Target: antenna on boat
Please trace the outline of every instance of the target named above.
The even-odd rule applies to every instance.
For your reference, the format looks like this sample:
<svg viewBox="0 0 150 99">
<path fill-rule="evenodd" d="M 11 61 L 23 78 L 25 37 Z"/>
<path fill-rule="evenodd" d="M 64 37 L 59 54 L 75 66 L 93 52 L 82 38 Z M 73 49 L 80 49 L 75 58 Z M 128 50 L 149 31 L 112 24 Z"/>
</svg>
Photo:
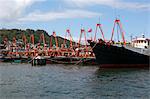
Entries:
<svg viewBox="0 0 150 99">
<path fill-rule="evenodd" d="M 101 23 L 100 20 L 100 16 L 99 18 L 99 22 L 98 20 L 99 24 Z"/>
<path fill-rule="evenodd" d="M 131 42 L 132 42 L 133 37 L 132 33 L 130 36 Z"/>
</svg>

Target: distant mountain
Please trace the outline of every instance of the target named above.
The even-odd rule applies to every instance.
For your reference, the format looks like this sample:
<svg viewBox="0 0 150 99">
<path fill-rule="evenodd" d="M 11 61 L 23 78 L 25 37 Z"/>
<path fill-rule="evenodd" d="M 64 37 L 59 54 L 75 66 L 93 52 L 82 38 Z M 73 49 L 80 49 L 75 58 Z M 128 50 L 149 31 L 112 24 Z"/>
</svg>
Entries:
<svg viewBox="0 0 150 99">
<path fill-rule="evenodd" d="M 49 35 L 45 30 L 41 30 L 37 29 L 39 30 L 28 29 L 24 30 L 18 29 L 0 29 L 0 42 L 2 42 L 5 37 L 7 37 L 9 41 L 13 41 L 12 40 L 14 36 L 17 40 L 22 39 L 23 35 L 25 35 L 28 43 L 29 41 L 30 43 L 30 35 L 33 34 L 34 34 L 35 42 L 36 43 L 42 42 L 40 38 L 40 35 L 44 33 L 44 37 L 45 37 L 46 44 L 49 44 L 50 42 L 50 37 L 52 36 L 52 43 L 55 44 L 55 41 L 53 36 L 51 35 Z M 59 46 L 61 46 L 62 43 L 63 45 L 64 39 L 64 38 L 59 36 L 56 36 L 58 41 Z M 66 41 L 67 46 L 69 46 L 69 40 Z M 75 42 L 72 43 L 75 44 Z"/>
</svg>

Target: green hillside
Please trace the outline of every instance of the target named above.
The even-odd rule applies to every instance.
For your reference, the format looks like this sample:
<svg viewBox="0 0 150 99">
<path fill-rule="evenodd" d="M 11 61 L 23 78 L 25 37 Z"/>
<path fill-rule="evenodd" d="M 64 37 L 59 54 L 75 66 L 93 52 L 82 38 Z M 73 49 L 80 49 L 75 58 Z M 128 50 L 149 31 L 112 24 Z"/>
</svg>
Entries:
<svg viewBox="0 0 150 99">
<path fill-rule="evenodd" d="M 49 44 L 50 42 L 50 37 L 52 36 L 52 41 L 54 45 L 55 43 L 55 41 L 53 36 L 51 35 L 50 35 L 44 30 L 38 30 L 28 29 L 24 30 L 18 29 L 0 29 L 0 41 L 1 43 L 6 36 L 10 42 L 11 40 L 12 42 L 13 37 L 16 37 L 17 40 L 22 39 L 22 36 L 25 35 L 27 39 L 27 42 L 30 42 L 30 35 L 33 34 L 34 34 L 35 42 L 36 43 L 43 42 L 40 40 L 40 36 L 43 32 L 44 33 L 46 44 Z M 59 47 L 63 42 L 64 40 L 65 39 L 59 36 L 57 36 Z M 69 41 L 67 39 L 67 47 L 69 45 Z M 75 44 L 74 42 L 73 44 Z"/>
</svg>

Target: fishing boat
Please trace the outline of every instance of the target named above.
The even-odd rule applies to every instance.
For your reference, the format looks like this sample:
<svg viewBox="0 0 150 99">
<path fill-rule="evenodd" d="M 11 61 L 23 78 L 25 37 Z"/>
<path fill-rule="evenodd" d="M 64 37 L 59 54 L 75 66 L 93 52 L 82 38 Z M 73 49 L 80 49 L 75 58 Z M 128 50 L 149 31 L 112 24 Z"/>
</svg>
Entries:
<svg viewBox="0 0 150 99">
<path fill-rule="evenodd" d="M 103 68 L 142 68 L 146 67 L 149 68 L 150 56 L 150 39 L 145 39 L 144 35 L 141 39 L 137 39 L 130 42 L 128 42 L 125 40 L 124 31 L 122 27 L 121 21 L 118 19 L 117 18 L 114 22 L 114 24 L 112 32 L 111 39 L 110 40 L 106 40 L 104 37 L 104 33 L 102 31 L 101 33 L 103 37 L 102 39 L 98 39 L 98 41 L 96 41 L 96 37 L 94 41 L 90 40 L 88 40 L 88 42 L 92 48 L 96 58 L 97 63 Z M 114 33 L 115 31 L 115 27 L 117 27 L 117 33 L 118 41 L 113 40 Z M 122 40 L 121 42 L 119 39 L 119 34 L 121 34 Z"/>
<path fill-rule="evenodd" d="M 99 41 L 100 42 L 96 42 L 89 40 L 87 41 L 89 42 L 91 47 L 93 47 L 93 51 L 96 57 L 96 60 L 99 65 L 103 68 L 142 68 L 146 67 L 149 68 L 150 56 L 148 53 L 150 49 L 146 48 L 148 49 L 143 49 L 137 50 L 137 49 L 130 46 L 120 45 L 113 44 L 104 42 L 101 38 Z"/>
</svg>

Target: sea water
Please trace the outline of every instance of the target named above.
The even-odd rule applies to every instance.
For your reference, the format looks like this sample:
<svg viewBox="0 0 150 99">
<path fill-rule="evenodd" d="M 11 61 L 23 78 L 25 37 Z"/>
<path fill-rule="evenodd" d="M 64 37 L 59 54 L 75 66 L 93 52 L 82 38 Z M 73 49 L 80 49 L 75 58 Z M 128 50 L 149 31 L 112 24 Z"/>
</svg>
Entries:
<svg viewBox="0 0 150 99">
<path fill-rule="evenodd" d="M 20 64 L 0 63 L 0 99 L 150 99 L 150 75 L 149 70 L 143 69 L 102 69 L 98 67 L 100 66 L 87 66 L 67 65 L 55 64 L 38 67 L 34 67 L 29 64 Z"/>
</svg>

